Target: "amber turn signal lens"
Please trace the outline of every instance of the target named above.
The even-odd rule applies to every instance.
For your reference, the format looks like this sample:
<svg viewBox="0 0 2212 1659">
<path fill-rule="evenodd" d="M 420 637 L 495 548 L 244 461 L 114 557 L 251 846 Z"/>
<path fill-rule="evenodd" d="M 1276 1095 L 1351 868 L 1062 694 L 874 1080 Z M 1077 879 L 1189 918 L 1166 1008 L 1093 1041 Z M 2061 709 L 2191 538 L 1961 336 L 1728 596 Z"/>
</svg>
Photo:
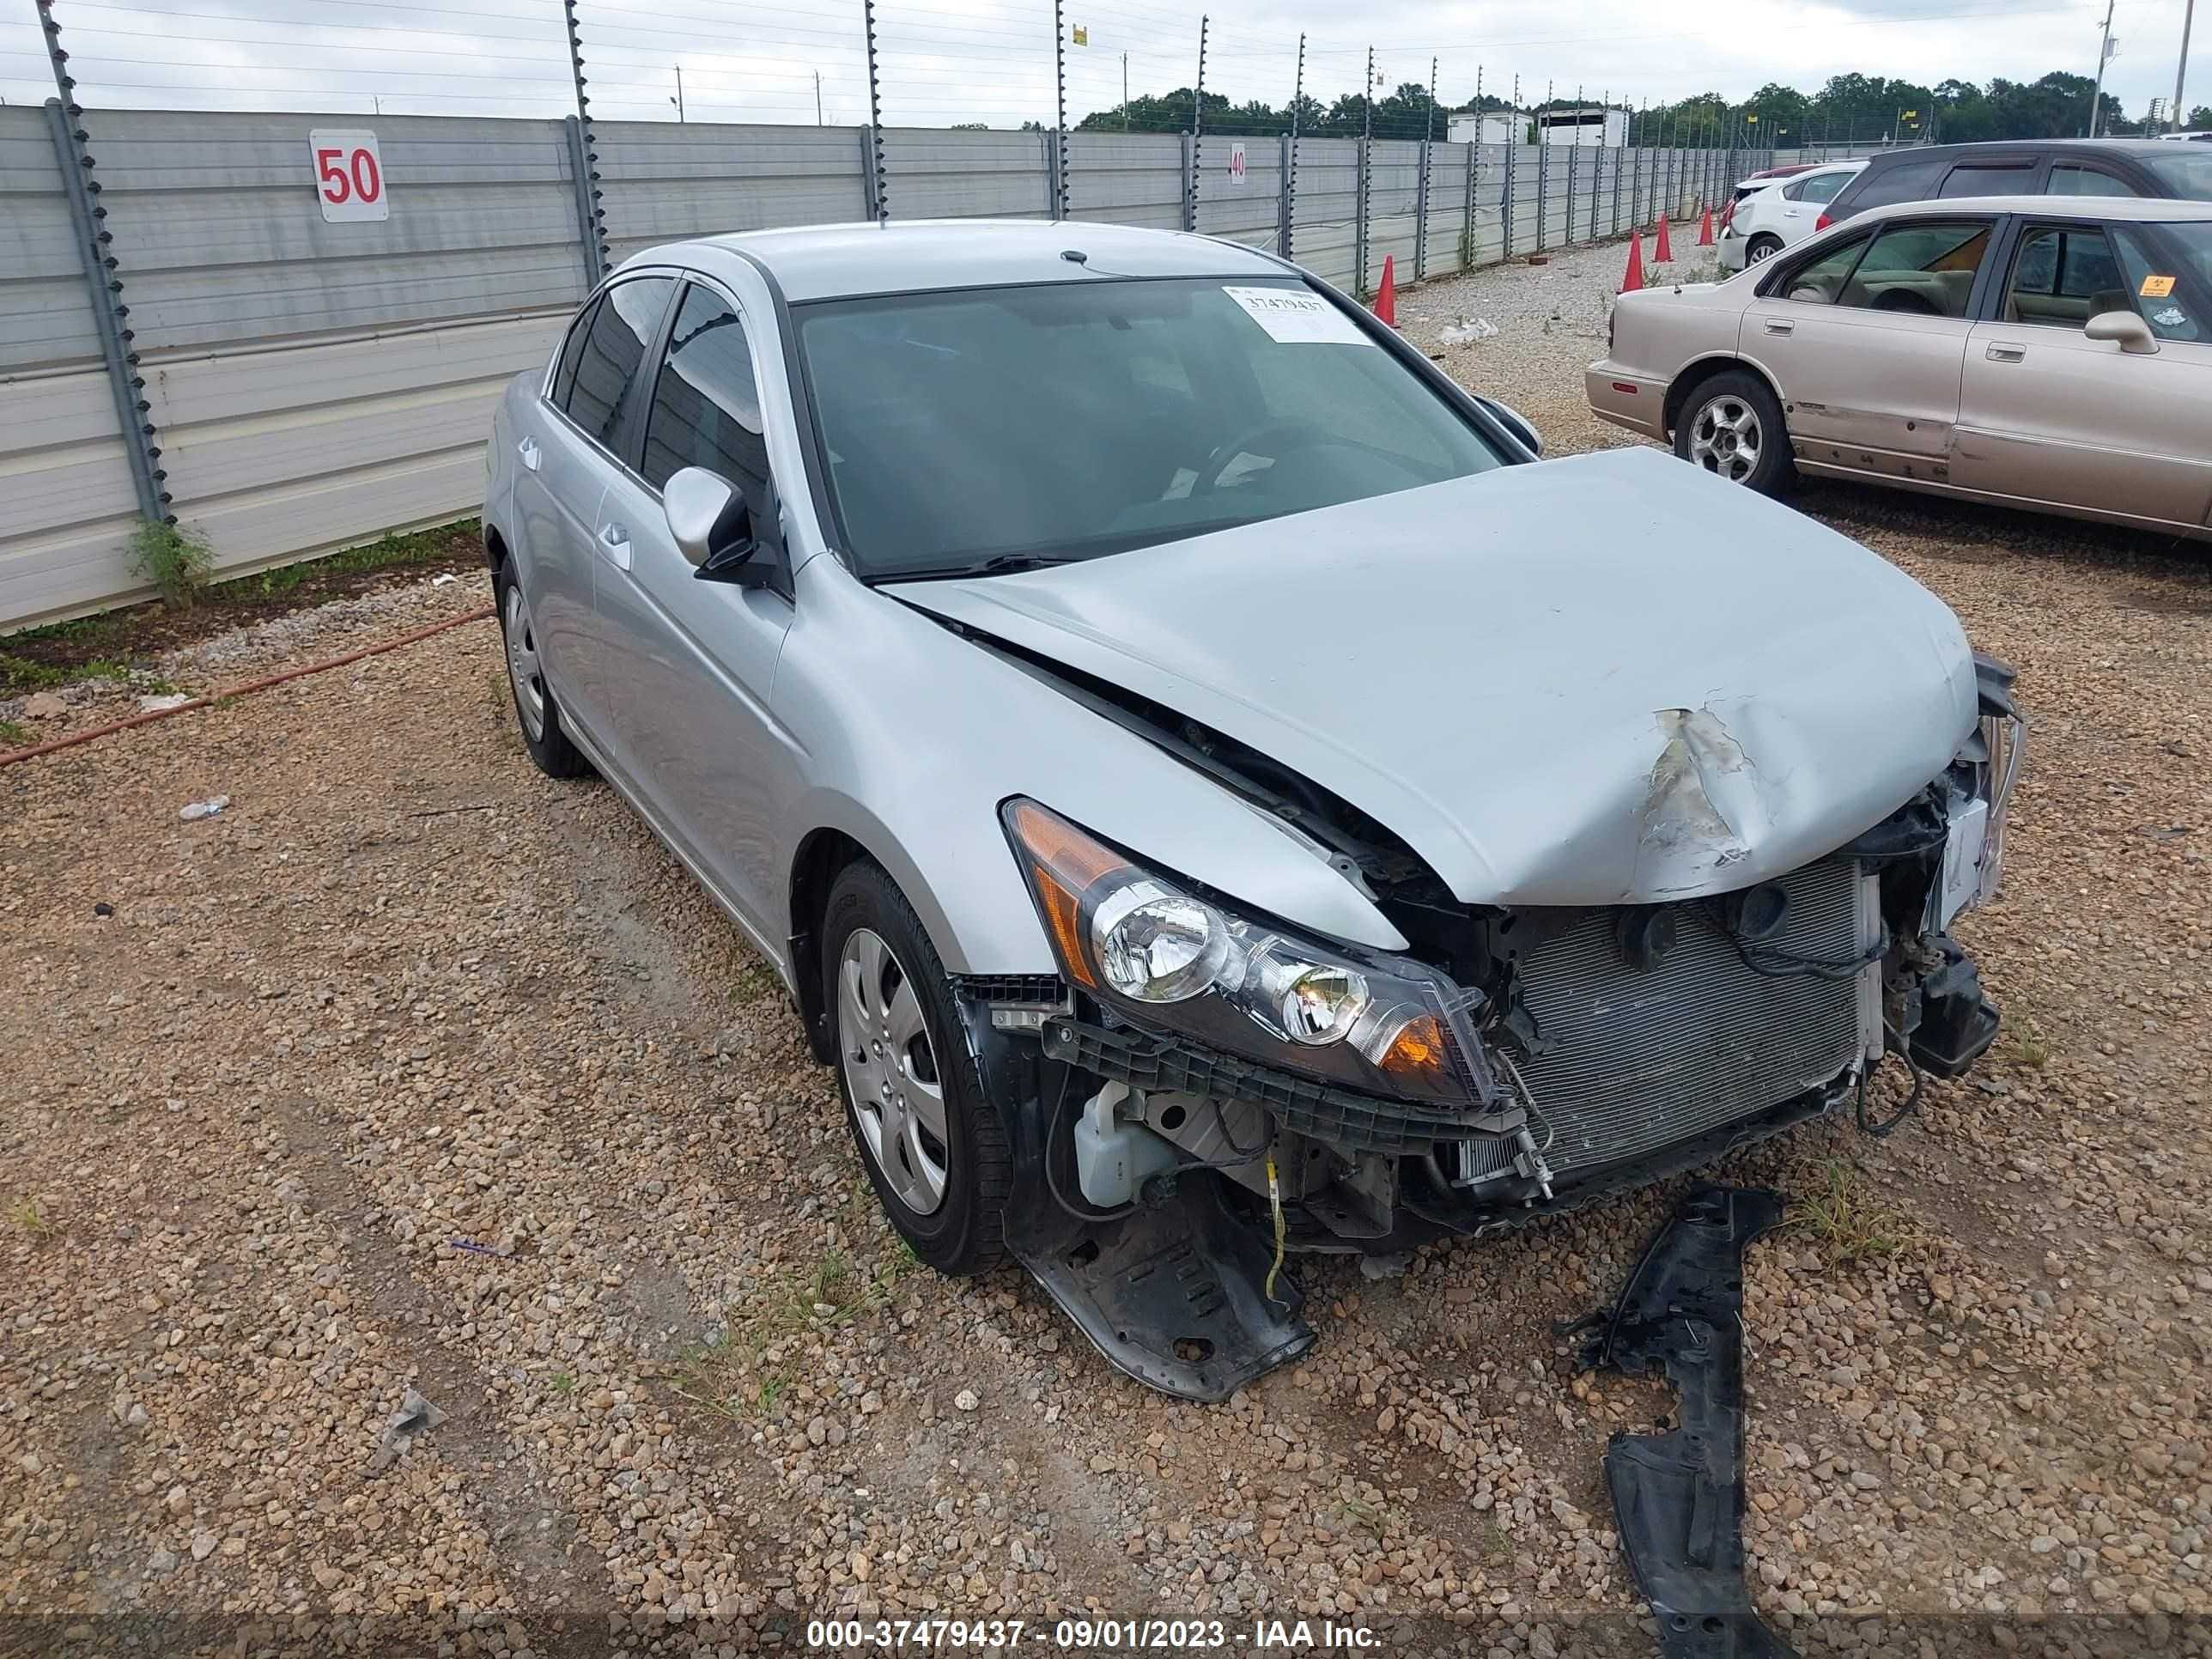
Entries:
<svg viewBox="0 0 2212 1659">
<path fill-rule="evenodd" d="M 1081 896 L 1103 877 L 1128 867 L 1127 860 L 1032 801 L 1014 802 L 1006 813 L 1008 825 L 1027 862 L 1032 885 L 1063 967 L 1073 980 L 1095 990 L 1098 984 L 1083 944 L 1080 916 Z"/>
<path fill-rule="evenodd" d="M 1420 1013 L 1407 1020 L 1393 1038 L 1377 1063 L 1383 1073 L 1442 1082 L 1450 1076 L 1449 1048 L 1443 1027 L 1434 1015 Z"/>
</svg>

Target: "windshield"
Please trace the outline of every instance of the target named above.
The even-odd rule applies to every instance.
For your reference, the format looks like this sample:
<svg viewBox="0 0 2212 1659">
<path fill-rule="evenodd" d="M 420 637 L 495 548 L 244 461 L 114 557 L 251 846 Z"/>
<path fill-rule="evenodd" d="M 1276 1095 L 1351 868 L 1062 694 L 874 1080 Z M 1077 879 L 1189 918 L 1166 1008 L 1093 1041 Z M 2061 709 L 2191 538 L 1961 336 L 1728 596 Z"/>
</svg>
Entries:
<svg viewBox="0 0 2212 1659">
<path fill-rule="evenodd" d="M 865 577 L 892 577 L 1092 557 L 1466 476 L 1502 464 L 1473 424 L 1327 299 L 1292 278 L 1111 280 L 822 302 L 797 308 L 797 336 L 844 544 Z"/>
<path fill-rule="evenodd" d="M 2143 163 L 2165 185 L 2172 196 L 2186 199 L 2212 200 L 2212 144 L 2172 144 L 2172 152 L 2142 155 Z"/>
</svg>

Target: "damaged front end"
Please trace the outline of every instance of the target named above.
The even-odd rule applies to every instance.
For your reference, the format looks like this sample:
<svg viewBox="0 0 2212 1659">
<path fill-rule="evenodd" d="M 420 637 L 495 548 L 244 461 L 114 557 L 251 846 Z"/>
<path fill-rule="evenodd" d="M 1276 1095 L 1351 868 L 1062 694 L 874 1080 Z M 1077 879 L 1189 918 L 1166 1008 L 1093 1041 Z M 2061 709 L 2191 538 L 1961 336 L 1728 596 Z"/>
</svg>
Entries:
<svg viewBox="0 0 2212 1659">
<path fill-rule="evenodd" d="M 1410 849 L 1369 817 L 1231 739 L 1121 696 L 1114 711 L 1267 811 L 1362 888 L 1410 945 L 1398 956 L 1316 940 L 1146 865 L 1030 801 L 1008 803 L 1006 825 L 1062 969 L 1060 981 L 971 988 L 975 1030 L 1002 1099 L 1022 1100 L 1009 1243 L 1112 1359 L 1168 1392 L 1216 1399 L 1310 1344 L 1282 1262 L 1298 1250 L 1394 1254 L 1443 1235 L 1492 1233 L 1693 1165 L 1856 1099 L 1865 1127 L 1867 1078 L 1888 1052 L 1920 1073 L 1955 1076 L 1990 1046 L 1999 1020 L 1950 924 L 1996 890 L 2023 732 L 2004 666 L 1977 657 L 1981 718 L 1950 766 L 1877 825 L 1778 878 L 1667 902 L 1510 908 L 1461 903 Z M 1688 710 L 1678 714 L 1652 778 L 1711 738 Z M 1703 856 L 1679 840 L 1667 858 Z"/>
</svg>

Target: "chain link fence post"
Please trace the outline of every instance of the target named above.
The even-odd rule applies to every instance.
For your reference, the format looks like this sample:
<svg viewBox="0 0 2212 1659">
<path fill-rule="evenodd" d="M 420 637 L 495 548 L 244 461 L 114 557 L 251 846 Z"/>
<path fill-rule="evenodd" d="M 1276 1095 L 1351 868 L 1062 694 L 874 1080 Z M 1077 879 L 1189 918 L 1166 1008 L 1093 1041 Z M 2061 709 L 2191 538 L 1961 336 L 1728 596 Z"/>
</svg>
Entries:
<svg viewBox="0 0 2212 1659">
<path fill-rule="evenodd" d="M 1056 121 L 1050 161 L 1053 192 L 1052 219 L 1062 222 L 1069 216 L 1070 194 L 1069 167 L 1070 158 L 1066 115 L 1065 37 L 1062 0 L 1054 0 Z"/>
<path fill-rule="evenodd" d="M 1504 239 L 1501 250 L 1501 260 L 1510 261 L 1514 253 L 1514 217 L 1516 165 L 1522 137 L 1517 72 L 1514 78 L 1502 184 L 1501 221 Z"/>
<path fill-rule="evenodd" d="M 150 525 L 176 523 L 143 377 L 140 376 L 118 262 L 112 252 L 112 234 L 106 227 L 106 210 L 97 200 L 102 186 L 92 176 L 96 167 L 75 88 L 51 0 L 37 0 L 37 12 L 58 98 L 46 100 L 45 113 L 65 194 L 140 515 Z"/>
<path fill-rule="evenodd" d="M 1358 296 L 1364 301 L 1369 291 L 1367 282 L 1369 248 L 1370 158 L 1372 134 L 1374 52 L 1371 46 L 1368 50 L 1363 93 L 1363 128 L 1358 152 L 1355 222 L 1355 287 Z"/>
<path fill-rule="evenodd" d="M 873 0 L 863 0 L 864 28 L 868 86 L 869 124 L 863 138 L 869 214 L 879 225 L 890 222 L 885 147 L 881 114 L 878 47 Z"/>
<path fill-rule="evenodd" d="M 575 118 L 578 148 L 572 150 L 572 165 L 580 149 L 580 161 L 578 196 L 586 270 L 592 286 L 596 286 L 611 267 L 595 137 L 582 51 L 576 0 L 562 0 L 576 109 Z"/>
<path fill-rule="evenodd" d="M 1202 14 L 1199 45 L 1197 80 L 1194 90 L 1193 119 L 1185 148 L 1185 193 L 1184 230 L 1195 233 L 1198 228 L 1198 201 L 1200 170 L 1201 163 L 1203 102 L 1209 17 Z"/>
<path fill-rule="evenodd" d="M 1285 259 L 1293 258 L 1296 209 L 1296 182 L 1306 36 L 1300 33 L 1289 129 L 1284 138 L 1279 241 L 1279 252 Z"/>
<path fill-rule="evenodd" d="M 1547 81 L 1546 99 L 1534 124 L 1538 167 L 1535 233 L 1534 251 L 1539 252 L 1544 250 L 1548 232 L 1548 175 L 1549 127 L 1542 117 L 1550 112 L 1553 98 L 1553 82 Z"/>
<path fill-rule="evenodd" d="M 1427 256 L 1429 209 L 1431 179 L 1431 151 L 1436 107 L 1437 59 L 1432 56 L 1428 104 L 1425 110 L 1425 128 L 1420 150 L 1416 210 L 1415 280 L 1419 282 L 1425 275 Z"/>
</svg>

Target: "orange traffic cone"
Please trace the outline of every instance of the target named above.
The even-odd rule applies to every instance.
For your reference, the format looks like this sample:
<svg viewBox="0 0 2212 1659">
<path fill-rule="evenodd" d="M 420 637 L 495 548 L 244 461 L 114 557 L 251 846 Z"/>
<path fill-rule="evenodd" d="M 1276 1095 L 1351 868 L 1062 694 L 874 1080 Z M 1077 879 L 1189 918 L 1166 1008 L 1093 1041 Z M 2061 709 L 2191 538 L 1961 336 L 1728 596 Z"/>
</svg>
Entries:
<svg viewBox="0 0 2212 1659">
<path fill-rule="evenodd" d="M 1714 220 L 1711 206 L 1708 203 L 1704 209 L 1698 246 L 1713 246 L 1715 242 Z"/>
<path fill-rule="evenodd" d="M 1386 255 L 1380 283 L 1373 306 L 1373 313 L 1387 325 L 1395 327 L 1395 277 L 1393 256 Z"/>
<path fill-rule="evenodd" d="M 1638 290 L 1644 285 L 1644 265 L 1640 232 L 1632 229 L 1631 244 L 1625 276 L 1620 292 L 1624 293 Z"/>
<path fill-rule="evenodd" d="M 1672 258 L 1668 217 L 1662 214 L 1657 221 L 1654 253 L 1653 258 L 1655 264 L 1672 262 Z"/>
</svg>

